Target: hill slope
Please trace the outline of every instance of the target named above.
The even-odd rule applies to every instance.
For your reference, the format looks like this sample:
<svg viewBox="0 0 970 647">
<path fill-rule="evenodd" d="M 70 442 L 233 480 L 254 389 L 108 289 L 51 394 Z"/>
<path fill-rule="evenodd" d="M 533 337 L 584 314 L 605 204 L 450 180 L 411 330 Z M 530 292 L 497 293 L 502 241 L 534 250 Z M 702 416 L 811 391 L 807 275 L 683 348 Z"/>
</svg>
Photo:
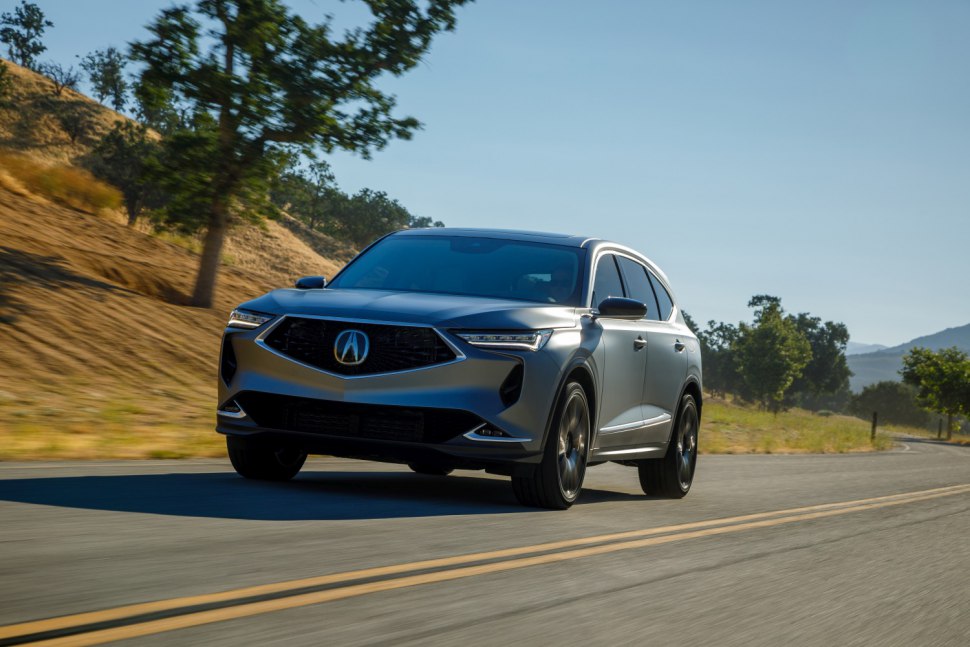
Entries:
<svg viewBox="0 0 970 647">
<path fill-rule="evenodd" d="M 355 253 L 352 248 L 306 228 L 291 218 L 240 227 L 229 232 L 212 310 L 185 307 L 199 262 L 190 239 L 177 239 L 174 244 L 124 225 L 124 215 L 107 211 L 90 213 L 60 204 L 55 196 L 19 181 L 12 150 L 43 165 L 77 163 L 117 120 L 127 118 L 74 91 L 66 90 L 56 97 L 51 80 L 7 61 L 13 82 L 11 100 L 0 116 L 0 198 L 0 380 L 0 456 L 73 457 L 190 455 L 223 452 L 221 440 L 212 430 L 218 343 L 229 310 L 236 304 L 305 275 L 332 275 Z M 72 110 L 83 115 L 84 127 L 72 138 L 61 116 Z"/>
<path fill-rule="evenodd" d="M 856 392 L 868 385 L 885 380 L 900 381 L 899 371 L 902 367 L 902 357 L 914 347 L 923 347 L 936 350 L 955 346 L 970 353 L 970 324 L 963 326 L 951 328 L 929 335 L 919 337 L 903 344 L 875 352 L 847 356 L 847 362 L 854 375 L 850 379 L 850 387 Z"/>
<path fill-rule="evenodd" d="M 849 341 L 846 348 L 845 353 L 847 356 L 852 355 L 862 354 L 875 352 L 886 349 L 886 346 L 879 344 L 869 344 Z"/>
<path fill-rule="evenodd" d="M 103 135 L 110 130 L 115 122 L 128 118 L 73 90 L 64 89 L 59 96 L 55 96 L 53 82 L 44 76 L 2 58 L 11 74 L 13 85 L 8 108 L 0 108 L 0 147 L 15 150 L 39 159 L 64 162 L 74 161 L 88 152 Z M 62 119 L 67 114 L 78 115 L 80 125 L 73 140 Z"/>
<path fill-rule="evenodd" d="M 198 451 L 200 443 L 214 452 L 222 451 L 212 429 L 218 343 L 228 311 L 236 304 L 306 274 L 332 274 L 339 265 L 316 254 L 285 227 L 270 221 L 264 234 L 249 228 L 232 232 L 228 251 L 238 266 L 222 267 L 214 309 L 189 308 L 183 305 L 191 289 L 199 257 L 186 250 L 127 227 L 109 217 L 81 212 L 0 189 L 0 367 L 0 431 L 1 455 L 97 456 L 101 445 L 119 446 L 118 435 L 124 435 L 133 455 L 172 455 Z"/>
</svg>

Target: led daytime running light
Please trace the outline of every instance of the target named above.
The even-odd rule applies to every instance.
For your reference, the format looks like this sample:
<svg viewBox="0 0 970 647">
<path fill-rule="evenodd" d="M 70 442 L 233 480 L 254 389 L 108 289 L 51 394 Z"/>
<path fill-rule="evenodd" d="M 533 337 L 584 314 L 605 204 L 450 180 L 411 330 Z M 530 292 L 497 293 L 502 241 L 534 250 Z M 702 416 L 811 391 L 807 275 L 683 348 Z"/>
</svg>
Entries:
<svg viewBox="0 0 970 647">
<path fill-rule="evenodd" d="M 545 330 L 518 332 L 462 332 L 456 334 L 470 344 L 479 347 L 517 349 L 524 349 L 536 351 L 544 347 L 553 333 L 553 329 Z"/>
<path fill-rule="evenodd" d="M 271 320 L 274 316 L 238 309 L 236 309 L 231 312 L 227 326 L 232 328 L 255 329 Z"/>
</svg>

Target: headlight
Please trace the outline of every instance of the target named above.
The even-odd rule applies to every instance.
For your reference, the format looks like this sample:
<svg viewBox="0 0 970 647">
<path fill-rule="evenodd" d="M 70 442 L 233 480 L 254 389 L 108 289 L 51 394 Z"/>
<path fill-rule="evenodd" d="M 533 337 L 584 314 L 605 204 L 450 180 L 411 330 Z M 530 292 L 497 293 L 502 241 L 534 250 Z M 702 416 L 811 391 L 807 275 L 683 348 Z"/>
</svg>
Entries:
<svg viewBox="0 0 970 647">
<path fill-rule="evenodd" d="M 554 330 L 546 330 L 515 332 L 459 332 L 455 334 L 473 346 L 495 348 L 522 349 L 537 351 L 544 347 L 552 335 Z"/>
<path fill-rule="evenodd" d="M 250 329 L 255 329 L 274 318 L 274 316 L 266 314 L 238 309 L 236 309 L 231 312 L 227 327 Z"/>
</svg>

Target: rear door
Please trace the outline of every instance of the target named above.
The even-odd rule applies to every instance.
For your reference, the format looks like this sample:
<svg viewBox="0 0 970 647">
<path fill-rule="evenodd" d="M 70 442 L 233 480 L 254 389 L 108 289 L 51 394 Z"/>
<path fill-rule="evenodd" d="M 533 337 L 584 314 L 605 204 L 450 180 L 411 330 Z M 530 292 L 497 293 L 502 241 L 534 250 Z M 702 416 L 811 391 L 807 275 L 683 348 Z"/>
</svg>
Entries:
<svg viewBox="0 0 970 647">
<path fill-rule="evenodd" d="M 686 379 L 688 364 L 687 339 L 677 319 L 673 302 L 666 288 L 656 275 L 645 269 L 658 302 L 658 318 L 647 321 L 648 365 L 644 383 L 643 404 L 645 417 L 664 422 L 648 427 L 644 440 L 651 443 L 664 443 L 668 440 L 673 419 L 677 413 L 682 390 Z"/>
</svg>

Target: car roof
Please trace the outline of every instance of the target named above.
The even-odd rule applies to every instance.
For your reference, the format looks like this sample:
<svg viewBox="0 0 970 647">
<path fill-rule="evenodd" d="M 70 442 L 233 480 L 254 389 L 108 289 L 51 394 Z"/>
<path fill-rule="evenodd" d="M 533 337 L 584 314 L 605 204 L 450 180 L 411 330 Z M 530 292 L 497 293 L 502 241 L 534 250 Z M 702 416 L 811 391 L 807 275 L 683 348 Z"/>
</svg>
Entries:
<svg viewBox="0 0 970 647">
<path fill-rule="evenodd" d="M 438 227 L 430 228 L 407 229 L 395 232 L 393 236 L 433 236 L 438 235 L 487 238 L 543 243 L 576 247 L 584 247 L 588 243 L 597 239 L 584 236 L 543 232 L 482 228 L 465 228 Z"/>
</svg>

